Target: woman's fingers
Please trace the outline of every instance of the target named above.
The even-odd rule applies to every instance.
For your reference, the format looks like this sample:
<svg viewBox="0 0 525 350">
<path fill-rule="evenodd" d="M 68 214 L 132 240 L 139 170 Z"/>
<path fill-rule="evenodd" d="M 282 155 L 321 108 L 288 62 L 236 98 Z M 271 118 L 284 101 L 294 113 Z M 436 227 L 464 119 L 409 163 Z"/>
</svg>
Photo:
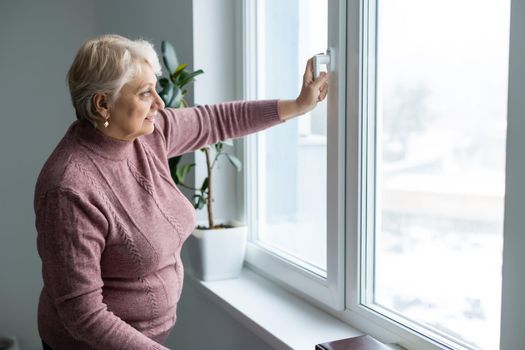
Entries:
<svg viewBox="0 0 525 350">
<path fill-rule="evenodd" d="M 328 89 L 328 74 L 325 72 L 321 72 L 319 76 L 311 85 L 315 92 L 317 102 L 321 101 L 326 97 Z"/>
<path fill-rule="evenodd" d="M 307 86 L 308 85 L 314 80 L 313 73 L 313 57 L 307 61 L 307 62 L 304 75 L 303 76 L 303 86 Z"/>
<path fill-rule="evenodd" d="M 318 99 L 319 102 L 324 100 L 326 98 L 328 91 L 328 84 L 326 83 L 324 83 L 320 90 L 319 94 Z"/>
<path fill-rule="evenodd" d="M 313 62 L 313 57 L 307 61 L 305 72 L 303 78 L 303 85 L 300 93 L 296 101 L 300 107 L 300 110 L 304 113 L 314 108 L 316 104 L 325 99 L 328 92 L 328 72 L 320 72 L 319 76 L 314 81 Z"/>
<path fill-rule="evenodd" d="M 320 73 L 319 77 L 315 80 L 314 81 L 313 83 L 316 88 L 321 88 L 321 86 L 327 82 L 328 78 L 328 74 L 325 72 L 320 72 Z"/>
<path fill-rule="evenodd" d="M 314 57 L 311 57 L 307 62 L 304 75 L 303 76 L 303 86 L 306 86 L 305 87 L 309 85 L 313 82 L 317 83 L 319 84 L 315 87 L 318 87 L 326 81 L 327 77 L 327 73 L 325 72 L 320 72 L 319 77 L 314 77 L 314 73 L 313 66 Z"/>
</svg>

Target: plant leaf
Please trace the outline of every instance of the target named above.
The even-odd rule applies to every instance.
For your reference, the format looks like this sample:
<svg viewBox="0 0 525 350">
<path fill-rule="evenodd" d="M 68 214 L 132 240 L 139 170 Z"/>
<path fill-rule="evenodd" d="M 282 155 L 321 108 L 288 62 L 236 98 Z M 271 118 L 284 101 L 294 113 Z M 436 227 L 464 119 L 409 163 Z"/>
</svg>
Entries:
<svg viewBox="0 0 525 350">
<path fill-rule="evenodd" d="M 179 65 L 177 57 L 176 52 L 172 44 L 166 41 L 162 41 L 161 45 L 161 49 L 163 61 L 170 75 L 174 73 Z"/>
<path fill-rule="evenodd" d="M 200 189 L 201 192 L 204 193 L 208 187 L 209 183 L 209 179 L 207 176 L 204 180 Z"/>
<path fill-rule="evenodd" d="M 176 184 L 179 184 L 178 179 L 176 175 L 176 171 L 179 163 L 182 157 L 183 156 L 175 156 L 177 157 L 170 158 L 168 161 L 171 175 Z"/>
<path fill-rule="evenodd" d="M 176 177 L 179 182 L 184 182 L 185 178 L 187 175 L 195 165 L 195 163 L 191 163 L 193 164 L 187 164 L 180 166 L 176 168 Z"/>
<path fill-rule="evenodd" d="M 195 209 L 197 209 L 199 201 L 200 201 L 201 195 L 193 195 L 192 198 L 193 205 Z"/>
<path fill-rule="evenodd" d="M 242 169 L 242 164 L 240 160 L 236 157 L 235 156 L 228 153 L 225 153 L 227 157 L 230 162 L 236 169 L 239 173 Z"/>
<path fill-rule="evenodd" d="M 169 79 L 168 79 L 164 77 L 162 78 L 160 78 L 158 82 L 161 87 L 164 88 L 168 85 L 170 84 L 170 83 Z"/>
<path fill-rule="evenodd" d="M 166 107 L 174 107 L 169 102 L 173 100 L 176 86 L 174 85 L 166 79 L 167 83 L 165 82 L 161 83 L 162 89 L 159 93 L 159 95 L 163 101 Z"/>
<path fill-rule="evenodd" d="M 172 97 L 169 101 L 168 103 L 165 103 L 166 107 L 177 108 L 179 108 L 181 104 L 181 101 L 183 96 L 180 89 L 175 85 L 171 84 L 171 85 L 173 88 L 173 93 Z"/>
<path fill-rule="evenodd" d="M 184 70 L 188 65 L 189 64 L 180 64 L 177 68 L 174 73 L 170 75 L 171 80 L 174 82 L 175 82 L 177 78 Z"/>
<path fill-rule="evenodd" d="M 196 209 L 202 209 L 206 203 L 206 202 L 202 196 L 199 196 L 199 197 Z"/>
<path fill-rule="evenodd" d="M 193 195 L 192 200 L 193 206 L 195 209 L 199 209 L 202 208 L 202 204 L 200 208 L 199 207 L 200 204 L 203 200 L 201 195 Z"/>
<path fill-rule="evenodd" d="M 183 78 L 181 73 L 180 77 L 179 82 L 178 84 L 181 88 L 187 84 L 194 81 L 195 80 L 194 78 L 199 75 L 204 73 L 202 69 L 189 73 L 184 76 L 184 78 Z"/>
<path fill-rule="evenodd" d="M 182 81 L 186 79 L 189 74 L 189 73 L 184 70 L 182 70 L 176 77 L 173 75 L 169 77 L 173 79 L 172 80 L 177 86 L 182 87 L 180 83 Z M 172 78 L 175 77 L 175 79 Z"/>
</svg>

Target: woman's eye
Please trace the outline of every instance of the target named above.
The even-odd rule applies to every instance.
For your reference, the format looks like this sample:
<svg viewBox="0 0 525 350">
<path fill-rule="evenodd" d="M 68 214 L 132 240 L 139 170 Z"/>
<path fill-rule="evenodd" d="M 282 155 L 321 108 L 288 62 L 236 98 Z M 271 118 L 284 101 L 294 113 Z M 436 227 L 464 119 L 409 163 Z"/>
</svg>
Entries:
<svg viewBox="0 0 525 350">
<path fill-rule="evenodd" d="M 146 97 L 147 96 L 151 95 L 152 91 L 150 90 L 149 90 L 142 92 L 142 93 L 141 95 Z"/>
</svg>

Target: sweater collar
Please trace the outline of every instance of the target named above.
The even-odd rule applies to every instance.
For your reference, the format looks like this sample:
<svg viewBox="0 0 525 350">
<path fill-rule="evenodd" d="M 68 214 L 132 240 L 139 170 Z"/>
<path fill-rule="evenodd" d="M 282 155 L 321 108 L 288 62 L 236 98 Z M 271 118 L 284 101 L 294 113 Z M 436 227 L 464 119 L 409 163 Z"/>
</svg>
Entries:
<svg viewBox="0 0 525 350">
<path fill-rule="evenodd" d="M 134 141 L 119 140 L 110 137 L 104 134 L 94 127 L 92 124 L 85 120 L 75 121 L 73 131 L 80 143 L 98 155 L 104 158 L 114 160 L 121 160 L 128 159 L 133 149 Z"/>
</svg>

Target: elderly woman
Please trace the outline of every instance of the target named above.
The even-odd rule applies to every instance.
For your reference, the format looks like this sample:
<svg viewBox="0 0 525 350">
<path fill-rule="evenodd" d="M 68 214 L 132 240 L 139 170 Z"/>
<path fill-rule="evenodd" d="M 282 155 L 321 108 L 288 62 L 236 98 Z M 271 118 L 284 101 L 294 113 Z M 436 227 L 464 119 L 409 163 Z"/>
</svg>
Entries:
<svg viewBox="0 0 525 350">
<path fill-rule="evenodd" d="M 176 311 L 183 284 L 183 268 L 180 256 L 181 246 L 195 226 L 195 214 L 191 203 L 183 196 L 170 177 L 167 159 L 228 138 L 239 137 L 262 130 L 309 111 L 327 95 L 326 74 L 313 81 L 312 62 L 308 62 L 301 92 L 296 100 L 237 102 L 183 109 L 166 109 L 156 90 L 157 78 L 161 69 L 158 58 L 151 44 L 142 40 L 133 41 L 119 36 L 107 35 L 87 41 L 80 49 L 68 73 L 69 88 L 77 117 L 46 162 L 37 181 L 34 200 L 38 251 L 42 260 L 44 286 L 39 300 L 38 327 L 45 349 L 141 349 L 167 349 L 161 345 L 176 322 Z"/>
</svg>

